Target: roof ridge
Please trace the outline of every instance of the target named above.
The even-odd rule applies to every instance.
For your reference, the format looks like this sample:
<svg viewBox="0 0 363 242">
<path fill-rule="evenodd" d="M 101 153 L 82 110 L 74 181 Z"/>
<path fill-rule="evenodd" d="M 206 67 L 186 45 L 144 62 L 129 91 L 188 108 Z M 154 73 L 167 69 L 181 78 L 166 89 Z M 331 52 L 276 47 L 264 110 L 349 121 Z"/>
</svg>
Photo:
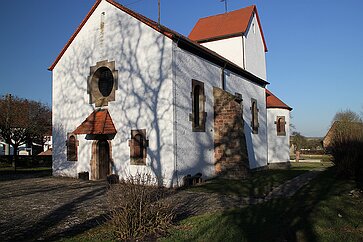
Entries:
<svg viewBox="0 0 363 242">
<path fill-rule="evenodd" d="M 216 14 L 217 15 L 212 15 L 200 18 L 199 19 L 198 21 L 204 19 L 212 17 L 222 16 L 223 15 L 227 15 L 231 13 L 239 11 L 245 9 L 253 7 L 255 10 L 256 6 L 256 4 L 255 6 L 254 4 L 243 8 L 238 9 L 224 13 Z"/>
</svg>

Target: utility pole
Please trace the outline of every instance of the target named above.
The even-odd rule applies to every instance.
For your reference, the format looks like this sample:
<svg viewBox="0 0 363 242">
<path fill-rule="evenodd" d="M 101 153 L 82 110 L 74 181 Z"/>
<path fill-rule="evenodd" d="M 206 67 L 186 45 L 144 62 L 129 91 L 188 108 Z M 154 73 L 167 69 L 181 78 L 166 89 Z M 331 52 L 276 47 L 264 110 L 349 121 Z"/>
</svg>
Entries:
<svg viewBox="0 0 363 242">
<path fill-rule="evenodd" d="M 160 9 L 160 0 L 158 0 L 158 24 L 160 27 L 160 14 L 161 16 Z"/>
<path fill-rule="evenodd" d="M 220 0 L 220 2 L 224 2 L 225 8 L 225 13 L 227 13 L 227 0 Z"/>
</svg>

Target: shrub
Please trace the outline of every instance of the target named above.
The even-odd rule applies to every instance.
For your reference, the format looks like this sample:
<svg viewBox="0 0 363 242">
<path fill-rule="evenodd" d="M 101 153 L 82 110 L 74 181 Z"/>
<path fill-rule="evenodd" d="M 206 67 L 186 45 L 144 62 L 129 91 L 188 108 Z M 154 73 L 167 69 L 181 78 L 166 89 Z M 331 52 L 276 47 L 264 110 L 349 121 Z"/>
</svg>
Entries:
<svg viewBox="0 0 363 242">
<path fill-rule="evenodd" d="M 336 126 L 332 142 L 331 152 L 334 159 L 333 160 L 337 168 L 340 175 L 347 177 L 354 177 L 360 180 L 363 178 L 363 124 L 360 122 L 354 122 L 340 121 L 336 122 Z"/>
<path fill-rule="evenodd" d="M 164 234 L 171 223 L 174 216 L 174 212 L 170 204 L 168 204 L 164 198 L 168 192 L 167 188 L 157 186 L 157 180 L 152 178 L 151 174 L 138 174 L 135 176 L 130 176 L 126 179 L 121 179 L 120 183 L 111 185 L 108 191 L 108 200 L 111 218 L 110 223 L 116 237 L 122 240 L 136 240 L 145 238 L 147 236 L 152 236 Z"/>
</svg>

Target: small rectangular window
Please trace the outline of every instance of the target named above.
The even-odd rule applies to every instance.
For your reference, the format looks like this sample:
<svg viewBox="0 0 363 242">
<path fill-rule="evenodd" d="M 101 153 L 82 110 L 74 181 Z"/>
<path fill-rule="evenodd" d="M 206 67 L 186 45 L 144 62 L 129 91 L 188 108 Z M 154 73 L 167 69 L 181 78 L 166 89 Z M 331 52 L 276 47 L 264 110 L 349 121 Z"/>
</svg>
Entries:
<svg viewBox="0 0 363 242">
<path fill-rule="evenodd" d="M 258 133 L 259 124 L 258 120 L 258 116 L 259 108 L 258 110 L 257 100 L 255 99 L 251 99 L 251 109 L 250 107 L 252 117 L 251 120 L 251 127 L 253 135 Z"/>
<path fill-rule="evenodd" d="M 193 132 L 205 132 L 206 113 L 205 110 L 205 102 L 206 98 L 204 90 L 204 83 L 196 80 L 192 80 L 192 90 L 191 94 L 192 102 L 192 114 L 190 114 L 190 121 L 192 121 L 192 128 Z"/>
<path fill-rule="evenodd" d="M 77 146 L 78 148 L 78 142 L 77 137 L 76 135 L 72 133 L 68 133 L 67 135 L 67 139 L 66 143 L 67 147 L 67 160 L 70 161 L 77 161 L 78 159 L 78 151 Z"/>
<path fill-rule="evenodd" d="M 286 123 L 285 120 L 285 116 L 277 116 L 275 123 L 276 124 L 277 136 L 286 136 L 286 132 L 285 127 Z"/>
<path fill-rule="evenodd" d="M 131 130 L 131 140 L 129 140 L 130 154 L 130 161 L 131 165 L 146 165 L 148 141 L 146 138 L 146 129 L 140 129 L 138 130 Z"/>
</svg>

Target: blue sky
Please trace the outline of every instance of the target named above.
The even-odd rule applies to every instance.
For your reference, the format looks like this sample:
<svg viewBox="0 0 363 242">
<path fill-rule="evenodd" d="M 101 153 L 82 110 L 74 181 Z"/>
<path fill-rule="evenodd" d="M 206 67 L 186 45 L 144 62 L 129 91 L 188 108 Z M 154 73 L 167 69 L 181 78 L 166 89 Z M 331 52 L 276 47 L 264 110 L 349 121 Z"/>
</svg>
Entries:
<svg viewBox="0 0 363 242">
<path fill-rule="evenodd" d="M 268 80 L 271 84 L 268 88 L 293 108 L 292 121 L 297 131 L 307 136 L 324 136 L 335 113 L 348 108 L 357 112 L 363 112 L 363 13 L 363 1 L 359 0 L 340 1 L 336 0 L 307 0 L 301 1 L 281 0 L 277 1 L 255 0 L 228 0 L 228 10 L 233 10 L 254 4 L 257 6 L 267 44 L 269 50 L 266 55 Z M 21 97 L 38 100 L 51 105 L 51 73 L 47 69 L 51 64 L 96 0 L 64 0 L 60 1 L 50 0 L 1 0 L 0 19 L 0 94 L 11 93 Z M 166 26 L 187 36 L 199 18 L 224 12 L 224 4 L 217 0 L 161 0 L 161 23 Z M 157 20 L 157 0 L 118 0 L 118 2 L 152 19 Z"/>
</svg>

